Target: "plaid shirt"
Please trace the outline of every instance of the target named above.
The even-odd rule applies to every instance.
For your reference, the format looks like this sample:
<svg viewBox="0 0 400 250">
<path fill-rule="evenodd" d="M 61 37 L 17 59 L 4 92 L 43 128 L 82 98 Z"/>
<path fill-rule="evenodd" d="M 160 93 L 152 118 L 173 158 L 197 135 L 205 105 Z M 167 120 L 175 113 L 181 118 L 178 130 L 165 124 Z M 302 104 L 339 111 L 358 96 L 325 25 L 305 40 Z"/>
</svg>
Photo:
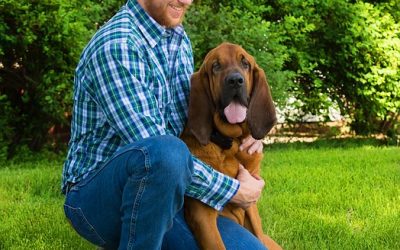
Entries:
<svg viewBox="0 0 400 250">
<path fill-rule="evenodd" d="M 129 0 L 117 14 L 97 32 L 83 52 L 75 73 L 73 116 L 68 155 L 64 164 L 62 189 L 65 194 L 67 182 L 76 183 L 103 165 L 119 149 L 125 145 L 147 137 L 159 135 L 180 135 L 186 122 L 190 81 L 190 77 L 193 72 L 193 57 L 190 42 L 182 26 L 169 29 L 162 27 L 149 16 L 135 0 Z M 236 192 L 239 186 L 239 182 L 214 170 L 194 157 L 194 169 L 193 181 L 186 190 L 186 195 L 198 199 L 220 211 Z"/>
</svg>

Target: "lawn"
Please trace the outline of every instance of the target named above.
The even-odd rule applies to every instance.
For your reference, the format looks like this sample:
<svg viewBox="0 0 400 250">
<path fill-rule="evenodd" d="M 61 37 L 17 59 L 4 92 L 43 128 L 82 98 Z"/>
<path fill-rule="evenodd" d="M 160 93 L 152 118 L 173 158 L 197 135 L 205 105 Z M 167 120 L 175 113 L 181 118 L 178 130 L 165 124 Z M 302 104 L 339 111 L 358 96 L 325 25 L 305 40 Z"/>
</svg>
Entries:
<svg viewBox="0 0 400 250">
<path fill-rule="evenodd" d="M 352 140 L 344 141 L 334 141 L 330 140 L 307 144 L 293 144 L 275 145 L 266 149 L 264 163 L 263 176 L 266 180 L 267 184 L 260 206 L 265 230 L 287 249 L 400 249 L 400 147 L 378 147 L 373 143 Z"/>
<path fill-rule="evenodd" d="M 339 140 L 328 140 L 311 143 L 277 144 L 266 147 L 262 174 L 267 183 L 259 207 L 265 230 L 286 249 L 400 249 L 400 148 L 379 146 L 375 141 Z M 64 218 L 62 207 L 63 197 L 59 191 L 62 157 L 53 157 L 41 155 L 32 159 L 17 160 L 12 163 L 0 164 L 0 249 L 96 249 L 92 245 L 79 238 L 70 227 Z"/>
</svg>

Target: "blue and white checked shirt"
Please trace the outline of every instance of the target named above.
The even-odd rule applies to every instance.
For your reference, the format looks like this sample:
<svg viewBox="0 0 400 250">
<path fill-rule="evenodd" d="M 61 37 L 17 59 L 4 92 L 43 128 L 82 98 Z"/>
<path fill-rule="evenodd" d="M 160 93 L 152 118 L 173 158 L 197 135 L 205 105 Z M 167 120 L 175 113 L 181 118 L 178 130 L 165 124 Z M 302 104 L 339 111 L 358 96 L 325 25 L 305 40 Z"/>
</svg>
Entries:
<svg viewBox="0 0 400 250">
<path fill-rule="evenodd" d="M 68 155 L 64 165 L 62 185 L 63 192 L 65 192 L 67 182 L 76 183 L 106 162 L 122 146 L 147 137 L 158 135 L 180 135 L 186 122 L 190 81 L 190 77 L 193 72 L 193 56 L 189 39 L 181 26 L 171 29 L 167 29 L 161 26 L 150 17 L 135 0 L 129 0 L 115 16 L 97 32 L 83 52 L 75 73 L 73 117 Z M 195 169 L 192 184 L 186 189 L 186 195 L 198 199 L 220 211 L 237 191 L 239 182 L 214 170 L 193 156 Z"/>
</svg>

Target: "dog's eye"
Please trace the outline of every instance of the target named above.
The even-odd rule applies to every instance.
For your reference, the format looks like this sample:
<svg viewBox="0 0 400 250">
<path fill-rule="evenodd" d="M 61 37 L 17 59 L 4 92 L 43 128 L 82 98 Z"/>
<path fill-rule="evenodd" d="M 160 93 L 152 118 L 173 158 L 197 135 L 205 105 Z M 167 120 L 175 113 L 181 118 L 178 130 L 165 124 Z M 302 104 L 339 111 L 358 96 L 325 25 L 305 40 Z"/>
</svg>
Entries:
<svg viewBox="0 0 400 250">
<path fill-rule="evenodd" d="M 220 69 L 221 71 L 221 66 L 219 62 L 217 61 L 213 63 L 212 66 L 212 71 L 215 73 L 219 71 Z"/>
<path fill-rule="evenodd" d="M 241 61 L 242 67 L 247 70 L 248 69 L 250 68 L 250 64 L 244 57 Z"/>
</svg>

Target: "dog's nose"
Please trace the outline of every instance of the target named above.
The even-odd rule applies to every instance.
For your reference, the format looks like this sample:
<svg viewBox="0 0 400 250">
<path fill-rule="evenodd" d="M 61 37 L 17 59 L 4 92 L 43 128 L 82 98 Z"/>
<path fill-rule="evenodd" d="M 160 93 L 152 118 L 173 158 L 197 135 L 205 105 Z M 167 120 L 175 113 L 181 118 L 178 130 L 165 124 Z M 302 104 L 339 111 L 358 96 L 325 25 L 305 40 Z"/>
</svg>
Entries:
<svg viewBox="0 0 400 250">
<path fill-rule="evenodd" d="M 242 87 L 244 83 L 244 79 L 242 75 L 239 73 L 237 72 L 229 74 L 226 78 L 226 81 L 229 85 L 230 86 L 234 88 L 238 88 Z"/>
</svg>

